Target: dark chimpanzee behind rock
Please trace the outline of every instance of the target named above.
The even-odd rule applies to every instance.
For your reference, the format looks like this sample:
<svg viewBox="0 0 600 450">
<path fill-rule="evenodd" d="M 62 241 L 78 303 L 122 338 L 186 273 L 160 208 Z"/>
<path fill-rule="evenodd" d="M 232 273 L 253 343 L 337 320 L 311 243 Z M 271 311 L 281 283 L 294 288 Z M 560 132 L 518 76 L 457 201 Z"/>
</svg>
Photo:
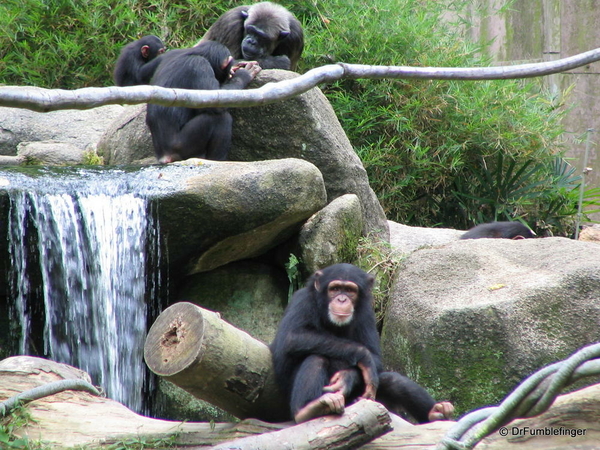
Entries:
<svg viewBox="0 0 600 450">
<path fill-rule="evenodd" d="M 310 278 L 305 288 L 296 292 L 286 310 L 271 348 L 276 379 L 290 404 L 290 415 L 298 423 L 323 415 L 343 413 L 345 406 L 360 398 L 376 399 L 393 412 L 400 413 L 405 411 L 420 423 L 451 417 L 454 407 L 448 402 L 437 403 L 421 386 L 404 376 L 394 372 L 384 372 L 380 355 L 380 346 L 372 304 L 371 290 L 374 278 L 351 264 L 337 264 L 317 272 Z"/>
<path fill-rule="evenodd" d="M 113 75 L 115 85 L 120 86 L 131 86 L 144 84 L 148 84 L 154 71 L 146 64 L 156 58 L 165 51 L 165 45 L 157 36 L 149 35 L 126 45 L 121 51 L 116 63 Z"/>
<path fill-rule="evenodd" d="M 256 60 L 264 70 L 273 68 L 291 70 L 295 70 L 303 50 L 304 43 L 302 26 L 292 13 L 282 6 L 269 2 L 262 2 L 257 4 L 236 7 L 223 14 L 209 29 L 200 42 L 211 40 L 220 42 L 228 47 L 235 59 Z"/>
<path fill-rule="evenodd" d="M 535 238 L 535 233 L 522 223 L 517 221 L 507 221 L 505 222 L 496 222 L 481 224 L 472 228 L 463 234 L 459 239 L 499 238 L 512 239 Z"/>
<path fill-rule="evenodd" d="M 232 121 L 230 113 L 225 108 L 202 108 L 168 107 L 148 103 L 146 121 L 151 133 L 156 156 L 160 163 L 166 163 L 196 157 L 217 160 L 225 160 L 231 147 Z M 261 69 L 254 61 L 233 65 L 233 59 L 228 49 L 218 42 L 205 41 L 195 47 L 187 49 L 177 49 L 166 53 L 156 60 L 157 67 L 150 84 L 171 88 L 208 90 L 221 89 L 244 89 Z"/>
</svg>

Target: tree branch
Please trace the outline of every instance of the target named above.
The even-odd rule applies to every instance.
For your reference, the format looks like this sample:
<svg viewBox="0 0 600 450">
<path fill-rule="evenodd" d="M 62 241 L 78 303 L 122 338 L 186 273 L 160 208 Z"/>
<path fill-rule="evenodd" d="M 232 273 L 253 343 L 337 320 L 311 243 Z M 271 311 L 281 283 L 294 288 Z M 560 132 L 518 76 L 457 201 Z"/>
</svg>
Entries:
<svg viewBox="0 0 600 450">
<path fill-rule="evenodd" d="M 315 68 L 296 78 L 275 83 L 269 83 L 257 89 L 241 90 L 197 90 L 173 89 L 151 86 L 84 88 L 71 91 L 64 90 L 9 86 L 0 87 L 0 106 L 23 108 L 41 112 L 66 109 L 87 109 L 110 104 L 127 104 L 154 103 L 166 106 L 205 107 L 247 107 L 267 104 L 287 99 L 303 93 L 320 84 L 345 78 L 356 79 L 362 78 L 371 79 L 428 79 L 451 80 L 487 80 L 537 77 L 562 72 L 600 60 L 600 48 L 551 62 L 480 68 L 450 68 L 391 66 L 375 66 L 339 63 Z"/>
</svg>

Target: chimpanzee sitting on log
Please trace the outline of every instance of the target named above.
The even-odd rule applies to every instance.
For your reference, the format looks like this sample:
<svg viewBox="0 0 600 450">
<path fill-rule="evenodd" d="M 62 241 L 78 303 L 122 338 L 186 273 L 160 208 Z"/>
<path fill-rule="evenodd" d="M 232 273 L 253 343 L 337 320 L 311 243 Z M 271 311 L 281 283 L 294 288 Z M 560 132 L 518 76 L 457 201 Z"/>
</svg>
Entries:
<svg viewBox="0 0 600 450">
<path fill-rule="evenodd" d="M 345 406 L 360 398 L 375 399 L 395 413 L 407 412 L 419 423 L 450 418 L 454 409 L 450 402 L 437 403 L 421 386 L 404 376 L 394 372 L 384 372 L 380 355 L 380 345 L 372 303 L 371 292 L 374 278 L 351 264 L 338 264 L 316 272 L 309 280 L 306 287 L 296 292 L 286 310 L 276 336 L 271 346 L 276 380 L 289 401 L 291 417 L 298 423 L 329 414 L 343 414 Z"/>
</svg>

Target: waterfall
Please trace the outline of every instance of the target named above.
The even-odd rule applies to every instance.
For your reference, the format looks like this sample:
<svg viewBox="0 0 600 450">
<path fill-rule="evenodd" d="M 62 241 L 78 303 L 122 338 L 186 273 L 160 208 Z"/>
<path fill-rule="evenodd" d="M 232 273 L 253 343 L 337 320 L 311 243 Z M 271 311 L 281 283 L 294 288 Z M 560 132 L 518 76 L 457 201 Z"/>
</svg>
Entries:
<svg viewBox="0 0 600 450">
<path fill-rule="evenodd" d="M 149 261 L 155 261 L 159 258 L 158 227 L 149 211 L 149 201 L 127 182 L 117 182 L 112 178 L 106 183 L 98 185 L 80 177 L 62 179 L 60 192 L 29 184 L 26 189 L 8 190 L 10 205 L 8 232 L 11 271 L 9 275 L 13 314 L 20 327 L 19 353 L 40 355 L 83 369 L 91 375 L 93 383 L 101 386 L 109 397 L 138 412 L 145 412 L 143 394 L 147 371 L 143 359 L 143 350 L 152 299 L 157 294 L 147 290 L 156 284 L 157 275 L 152 275 Z M 43 348 L 37 348 L 33 336 L 43 334 Z"/>
</svg>

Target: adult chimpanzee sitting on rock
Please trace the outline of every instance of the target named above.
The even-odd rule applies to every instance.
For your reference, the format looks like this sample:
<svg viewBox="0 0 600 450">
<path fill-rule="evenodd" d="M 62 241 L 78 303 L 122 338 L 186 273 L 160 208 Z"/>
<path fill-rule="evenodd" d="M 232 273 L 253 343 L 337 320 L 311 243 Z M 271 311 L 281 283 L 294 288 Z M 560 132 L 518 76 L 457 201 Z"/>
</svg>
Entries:
<svg viewBox="0 0 600 450">
<path fill-rule="evenodd" d="M 232 131 L 232 119 L 230 113 L 225 108 L 203 108 L 169 107 L 148 103 L 146 121 L 151 132 L 156 156 L 161 164 L 194 157 L 221 160 L 226 159 L 231 145 Z M 242 62 L 234 65 L 233 58 L 226 46 L 212 41 L 205 41 L 192 48 L 171 50 L 155 60 L 157 67 L 149 84 L 172 88 L 207 90 L 222 89 L 244 89 L 261 70 L 256 62 Z"/>
<path fill-rule="evenodd" d="M 338 264 L 316 272 L 309 280 L 306 287 L 296 292 L 286 310 L 276 336 L 271 346 L 276 380 L 289 401 L 291 417 L 298 423 L 329 414 L 343 414 L 345 406 L 360 398 L 375 399 L 395 413 L 407 412 L 417 421 L 421 423 L 450 418 L 454 409 L 450 402 L 437 403 L 421 386 L 404 376 L 394 372 L 384 372 L 380 355 L 380 346 L 372 304 L 371 292 L 374 278 L 351 264 Z"/>
<path fill-rule="evenodd" d="M 296 70 L 304 45 L 302 25 L 292 13 L 282 6 L 271 2 L 260 2 L 252 5 L 238 6 L 224 13 L 209 29 L 200 42 L 211 40 L 222 43 L 227 46 L 236 59 L 256 60 L 265 69 L 277 69 Z"/>
</svg>

